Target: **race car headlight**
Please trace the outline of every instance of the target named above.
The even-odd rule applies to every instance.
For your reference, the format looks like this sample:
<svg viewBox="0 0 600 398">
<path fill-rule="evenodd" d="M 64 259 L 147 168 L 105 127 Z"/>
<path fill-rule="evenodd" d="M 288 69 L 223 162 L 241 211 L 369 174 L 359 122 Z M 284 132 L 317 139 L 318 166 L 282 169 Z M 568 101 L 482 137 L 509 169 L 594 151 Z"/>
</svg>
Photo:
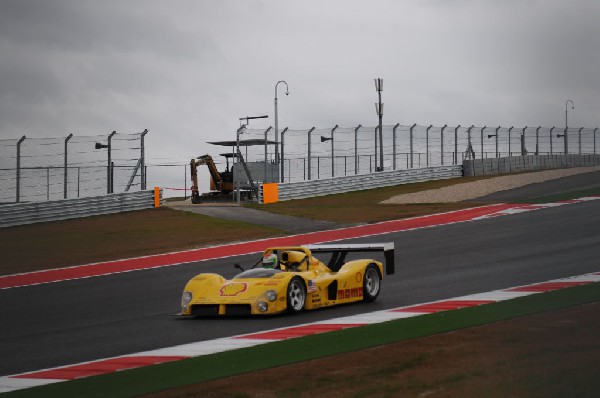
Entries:
<svg viewBox="0 0 600 398">
<path fill-rule="evenodd" d="M 182 296 L 181 304 L 183 308 L 187 308 L 192 299 L 192 293 L 187 291 L 185 291 Z"/>
<path fill-rule="evenodd" d="M 274 290 L 270 290 L 266 292 L 266 297 L 268 301 L 272 302 L 276 300 L 277 298 L 277 294 Z"/>
<path fill-rule="evenodd" d="M 268 309 L 268 304 L 266 302 L 260 301 L 262 302 L 258 302 L 258 307 L 259 311 L 264 312 L 266 312 Z"/>
</svg>

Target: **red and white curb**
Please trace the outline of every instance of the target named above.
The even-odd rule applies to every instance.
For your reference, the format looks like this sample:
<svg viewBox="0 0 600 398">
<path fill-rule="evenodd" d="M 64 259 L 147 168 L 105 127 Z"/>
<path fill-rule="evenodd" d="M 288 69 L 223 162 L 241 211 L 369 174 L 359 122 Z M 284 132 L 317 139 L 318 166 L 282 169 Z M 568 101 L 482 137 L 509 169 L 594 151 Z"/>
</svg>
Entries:
<svg viewBox="0 0 600 398">
<path fill-rule="evenodd" d="M 513 299 L 519 297 L 576 286 L 600 282 L 600 272 L 587 274 L 488 292 L 468 295 L 444 300 L 350 316 L 296 326 L 270 330 L 165 348 L 118 357 L 8 376 L 0 377 L 0 393 L 97 375 L 105 374 L 130 369 L 233 350 L 310 335 L 374 324 L 398 319 L 475 306 Z"/>
<path fill-rule="evenodd" d="M 55 269 L 10 275 L 0 276 L 0 290 L 5 289 L 94 277 L 176 265 L 261 252 L 265 247 L 315 244 L 412 230 L 497 217 L 564 205 L 600 199 L 600 195 L 546 204 L 498 204 L 405 219 L 395 220 L 325 231 L 216 246 L 185 251 L 98 263 Z"/>
</svg>

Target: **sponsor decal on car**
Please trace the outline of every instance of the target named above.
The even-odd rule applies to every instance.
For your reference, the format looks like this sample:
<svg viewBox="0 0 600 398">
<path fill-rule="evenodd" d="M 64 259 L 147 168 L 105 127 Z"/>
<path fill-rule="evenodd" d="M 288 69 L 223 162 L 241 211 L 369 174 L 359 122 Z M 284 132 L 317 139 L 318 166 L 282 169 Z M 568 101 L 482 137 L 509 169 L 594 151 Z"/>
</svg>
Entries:
<svg viewBox="0 0 600 398">
<path fill-rule="evenodd" d="M 358 284 L 359 283 L 362 281 L 362 274 L 359 272 L 357 272 L 355 276 L 355 280 Z"/>
<path fill-rule="evenodd" d="M 361 297 L 363 296 L 363 289 L 361 288 L 355 288 L 351 289 L 342 289 L 337 291 L 337 298 L 341 300 L 342 299 L 348 299 L 352 298 Z"/>
<path fill-rule="evenodd" d="M 317 290 L 317 286 L 314 280 L 308 280 L 308 291 L 311 292 L 316 292 Z"/>
<path fill-rule="evenodd" d="M 232 282 L 234 283 L 230 283 L 223 285 L 219 291 L 219 295 L 222 296 L 235 296 L 246 291 L 248 287 L 248 283 L 236 282 Z"/>
</svg>

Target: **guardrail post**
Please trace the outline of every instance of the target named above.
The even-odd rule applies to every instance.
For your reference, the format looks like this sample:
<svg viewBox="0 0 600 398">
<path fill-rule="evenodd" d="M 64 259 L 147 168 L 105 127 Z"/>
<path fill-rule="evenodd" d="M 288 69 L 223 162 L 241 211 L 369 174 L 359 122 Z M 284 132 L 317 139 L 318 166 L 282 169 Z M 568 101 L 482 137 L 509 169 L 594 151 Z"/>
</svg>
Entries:
<svg viewBox="0 0 600 398">
<path fill-rule="evenodd" d="M 400 124 L 401 123 L 398 123 L 394 126 L 393 131 L 393 170 L 396 170 L 396 161 L 396 131 Z"/>
<path fill-rule="evenodd" d="M 311 180 L 311 134 L 315 129 L 315 127 L 312 127 L 308 132 L 308 180 Z"/>
<path fill-rule="evenodd" d="M 459 125 L 455 128 L 454 133 L 454 163 L 452 164 L 458 164 L 458 158 L 457 154 L 458 154 L 457 134 L 458 130 L 461 126 L 462 125 Z"/>
<path fill-rule="evenodd" d="M 140 157 L 141 155 L 140 174 L 141 190 L 146 190 L 146 179 L 145 156 L 145 136 L 148 132 L 147 128 L 141 133 L 140 140 L 140 144 L 141 150 Z"/>
<path fill-rule="evenodd" d="M 22 142 L 27 138 L 24 134 L 19 141 L 17 143 L 17 159 L 16 180 L 16 202 L 19 203 L 20 201 L 20 180 L 21 158 L 21 146 Z"/>
<path fill-rule="evenodd" d="M 73 134 L 69 134 L 66 138 L 64 144 L 64 172 L 63 170 L 64 177 L 64 181 L 63 188 L 64 193 L 63 198 L 67 200 L 68 190 L 68 142 L 73 136 Z"/>
<path fill-rule="evenodd" d="M 414 158 L 413 160 L 414 152 L 414 145 L 413 132 L 415 125 L 416 127 L 416 122 L 410 129 L 410 168 L 412 169 L 414 165 Z"/>
<path fill-rule="evenodd" d="M 280 180 L 282 184 L 284 181 L 284 134 L 287 132 L 288 128 L 287 126 L 281 133 L 281 173 Z"/>
<path fill-rule="evenodd" d="M 354 150 L 355 156 L 355 174 L 358 174 L 359 165 L 358 156 L 358 143 L 357 145 L 358 139 L 358 130 L 363 126 L 360 124 L 355 128 L 354 132 L 355 132 Z"/>
<path fill-rule="evenodd" d="M 447 124 L 445 124 L 442 128 L 440 133 L 441 143 L 441 148 L 440 146 L 441 152 L 441 164 L 443 167 L 444 163 L 444 131 L 447 127 Z"/>
</svg>

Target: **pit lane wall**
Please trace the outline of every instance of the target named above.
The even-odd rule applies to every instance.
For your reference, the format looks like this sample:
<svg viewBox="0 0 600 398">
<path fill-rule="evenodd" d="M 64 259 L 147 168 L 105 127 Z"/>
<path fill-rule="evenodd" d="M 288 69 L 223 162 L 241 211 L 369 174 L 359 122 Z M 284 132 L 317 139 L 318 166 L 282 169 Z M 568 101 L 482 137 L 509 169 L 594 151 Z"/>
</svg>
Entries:
<svg viewBox="0 0 600 398">
<path fill-rule="evenodd" d="M 91 216 L 117 213 L 159 207 L 162 202 L 162 190 L 157 187 L 153 190 L 139 191 L 110 194 L 101 196 L 39 202 L 8 204 L 0 206 L 0 228 L 20 225 L 62 220 Z"/>
<path fill-rule="evenodd" d="M 600 155 L 588 154 L 590 155 L 532 155 L 481 159 L 467 160 L 463 161 L 464 176 L 474 176 L 491 175 L 532 171 L 537 171 L 551 169 L 594 166 L 600 165 Z"/>
<path fill-rule="evenodd" d="M 337 177 L 332 178 L 280 184 L 262 184 L 259 191 L 259 203 L 265 204 L 288 200 L 299 199 L 384 187 L 424 181 L 461 177 L 463 173 L 463 165 L 456 165 L 452 166 L 441 166 L 417 169 L 385 171 L 377 173 Z"/>
</svg>

